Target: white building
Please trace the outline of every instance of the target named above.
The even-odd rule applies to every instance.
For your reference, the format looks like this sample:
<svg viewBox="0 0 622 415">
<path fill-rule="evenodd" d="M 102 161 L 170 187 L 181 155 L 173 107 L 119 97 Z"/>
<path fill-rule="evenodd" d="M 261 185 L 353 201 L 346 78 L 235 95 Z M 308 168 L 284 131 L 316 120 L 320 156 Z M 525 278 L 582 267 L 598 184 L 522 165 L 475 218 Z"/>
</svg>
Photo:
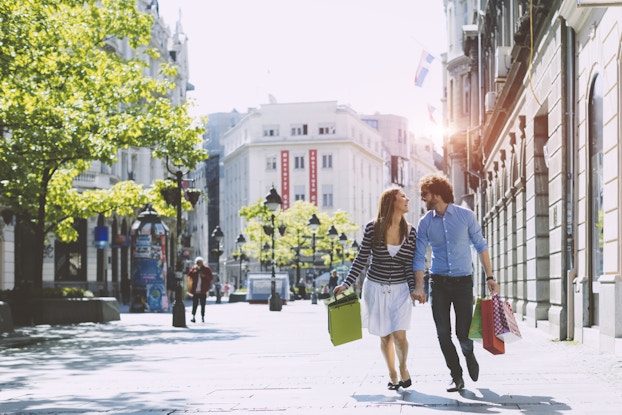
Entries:
<svg viewBox="0 0 622 415">
<path fill-rule="evenodd" d="M 234 241 L 247 225 L 238 213 L 241 207 L 264 199 L 273 185 L 283 200 L 283 210 L 299 199 L 316 204 L 320 211 L 330 213 L 338 209 L 349 213 L 352 221 L 360 225 L 357 235 L 347 235 L 361 242 L 364 224 L 376 215 L 379 197 L 383 190 L 395 183 L 403 186 L 412 200 L 409 221 L 416 224 L 422 211 L 417 185 L 422 175 L 435 171 L 432 142 L 424 138 L 416 140 L 408 130 L 407 119 L 393 115 L 360 115 L 345 105 L 340 105 L 335 101 L 299 103 L 273 103 L 262 105 L 257 109 L 250 109 L 242 119 L 223 135 L 220 142 L 224 149 L 222 156 L 223 173 L 220 200 L 220 225 L 225 235 L 225 253 L 234 251 Z"/>
<path fill-rule="evenodd" d="M 622 17 L 622 2 L 609 0 L 495 0 L 483 1 L 445 0 L 450 43 L 446 63 L 447 125 L 457 132 L 447 138 L 448 152 L 454 155 L 446 160 L 455 182 L 470 187 L 477 196 L 475 202 L 491 251 L 494 272 L 500 284 L 501 294 L 525 322 L 546 332 L 553 338 L 575 340 L 618 355 L 622 354 L 622 230 L 620 217 L 622 156 L 620 123 L 622 38 L 619 28 Z"/>
</svg>

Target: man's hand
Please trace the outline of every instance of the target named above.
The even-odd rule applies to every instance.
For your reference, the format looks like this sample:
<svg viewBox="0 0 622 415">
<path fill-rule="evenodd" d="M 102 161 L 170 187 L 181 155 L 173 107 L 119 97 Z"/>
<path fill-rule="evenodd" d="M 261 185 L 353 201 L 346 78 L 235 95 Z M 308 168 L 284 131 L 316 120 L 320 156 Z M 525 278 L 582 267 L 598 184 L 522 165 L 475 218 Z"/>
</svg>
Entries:
<svg viewBox="0 0 622 415">
<path fill-rule="evenodd" d="M 499 287 L 497 282 L 493 279 L 494 280 L 488 280 L 487 283 L 487 287 L 491 295 L 492 295 L 499 292 Z"/>
<path fill-rule="evenodd" d="M 416 288 L 415 290 L 410 293 L 411 299 L 413 301 L 418 300 L 420 304 L 425 304 L 426 300 L 426 297 L 425 292 L 423 288 Z"/>
</svg>

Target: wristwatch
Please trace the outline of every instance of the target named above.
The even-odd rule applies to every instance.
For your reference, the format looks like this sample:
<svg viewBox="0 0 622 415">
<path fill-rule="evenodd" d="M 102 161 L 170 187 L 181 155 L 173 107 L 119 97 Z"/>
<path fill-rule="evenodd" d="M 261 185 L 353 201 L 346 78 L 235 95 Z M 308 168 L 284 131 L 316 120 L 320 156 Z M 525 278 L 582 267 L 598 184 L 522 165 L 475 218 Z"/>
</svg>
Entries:
<svg viewBox="0 0 622 415">
<path fill-rule="evenodd" d="M 495 279 L 494 276 L 488 276 L 486 279 L 486 281 L 490 281 Z"/>
</svg>

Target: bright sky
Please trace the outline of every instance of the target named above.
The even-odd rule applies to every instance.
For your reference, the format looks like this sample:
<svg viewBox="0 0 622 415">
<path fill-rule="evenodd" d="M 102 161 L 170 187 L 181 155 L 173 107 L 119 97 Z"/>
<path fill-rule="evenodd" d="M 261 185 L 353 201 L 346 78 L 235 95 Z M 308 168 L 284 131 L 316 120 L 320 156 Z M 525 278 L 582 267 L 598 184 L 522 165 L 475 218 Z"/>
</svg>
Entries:
<svg viewBox="0 0 622 415">
<path fill-rule="evenodd" d="M 195 115 L 235 110 L 242 111 L 268 103 L 270 94 L 280 103 L 336 100 L 340 104 L 349 104 L 355 112 L 395 114 L 409 118 L 409 128 L 418 135 L 432 135 L 437 141 L 442 119 L 442 68 L 440 55 L 447 48 L 443 0 L 159 0 L 160 13 L 173 31 L 181 12 L 182 26 L 189 39 L 190 82 L 197 88 L 188 94 L 196 106 Z M 423 49 L 435 57 L 422 87 L 415 86 L 414 80 Z M 438 126 L 430 121 L 428 106 L 435 107 L 434 116 Z"/>
</svg>

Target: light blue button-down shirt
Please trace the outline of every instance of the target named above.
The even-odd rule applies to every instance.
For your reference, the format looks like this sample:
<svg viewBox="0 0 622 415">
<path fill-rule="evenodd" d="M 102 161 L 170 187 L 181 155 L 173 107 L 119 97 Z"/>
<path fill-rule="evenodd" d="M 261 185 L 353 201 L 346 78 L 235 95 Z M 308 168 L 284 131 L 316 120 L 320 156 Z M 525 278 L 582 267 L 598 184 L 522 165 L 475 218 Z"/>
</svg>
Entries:
<svg viewBox="0 0 622 415">
<path fill-rule="evenodd" d="M 430 273 L 448 276 L 460 276 L 471 275 L 473 271 L 473 260 L 470 245 L 474 247 L 477 253 L 487 250 L 488 246 L 482 235 L 481 228 L 473 211 L 450 203 L 443 216 L 438 215 L 435 210 L 428 211 L 421 219 L 418 226 L 415 254 L 413 264 L 413 271 L 423 271 L 425 266 L 425 257 L 428 244 L 432 249 L 432 260 Z"/>
</svg>

